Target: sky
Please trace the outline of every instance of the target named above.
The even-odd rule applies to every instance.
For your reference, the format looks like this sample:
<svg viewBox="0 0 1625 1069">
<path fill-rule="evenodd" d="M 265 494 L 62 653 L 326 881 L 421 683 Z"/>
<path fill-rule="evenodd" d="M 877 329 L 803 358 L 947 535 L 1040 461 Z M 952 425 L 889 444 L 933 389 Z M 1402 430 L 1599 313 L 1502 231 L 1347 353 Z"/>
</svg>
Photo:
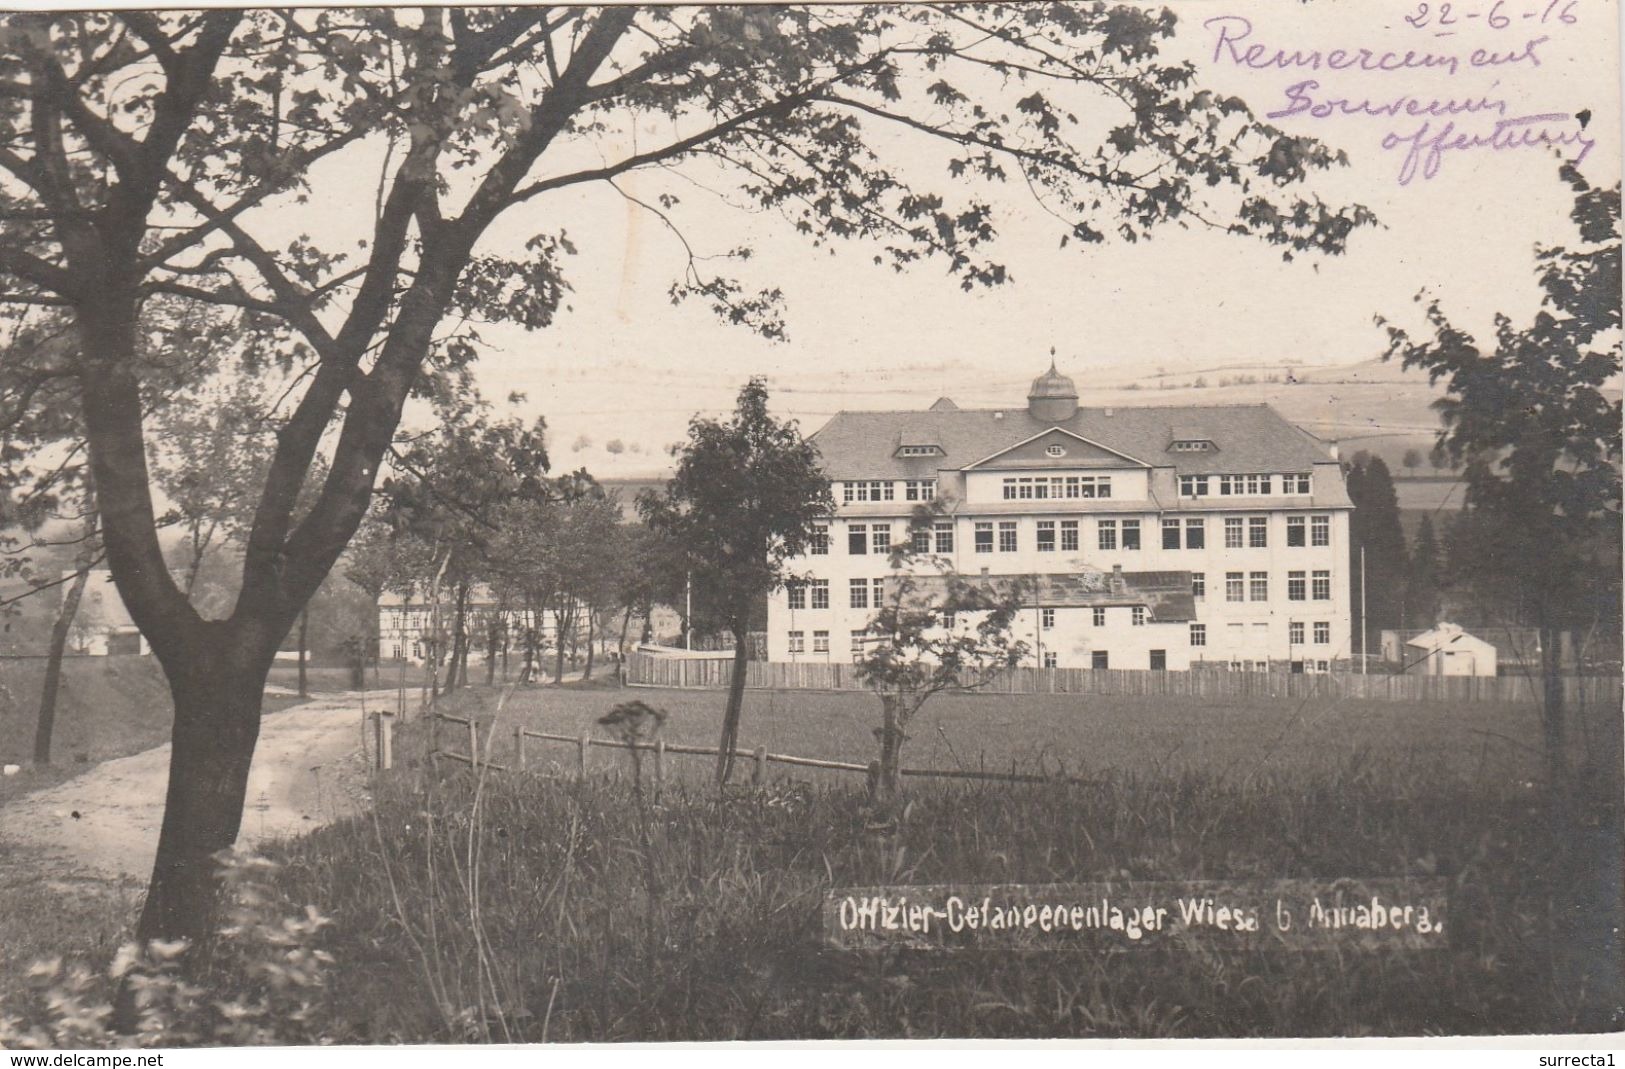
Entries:
<svg viewBox="0 0 1625 1069">
<path fill-rule="evenodd" d="M 1313 189 L 1330 202 L 1366 204 L 1383 224 L 1357 232 L 1346 255 L 1282 261 L 1279 250 L 1233 235 L 1167 228 L 1149 243 L 1059 247 L 1057 225 L 1016 184 L 1002 194 L 999 255 L 1014 283 L 971 295 L 929 261 L 903 276 L 872 264 L 867 247 L 815 251 L 778 218 L 740 211 L 727 196 L 693 185 L 675 215 L 703 255 L 750 243 L 757 255 L 734 272 L 749 287 L 780 286 L 787 297 L 789 341 L 775 344 L 718 322 L 700 302 L 673 307 L 667 291 L 684 266 L 681 242 L 659 219 L 607 187 L 573 190 L 535 202 L 502 222 L 508 235 L 564 228 L 580 252 L 568 261 L 569 309 L 543 332 L 487 327 L 477 378 L 488 398 L 525 393 L 520 412 L 548 419 L 555 465 L 633 477 L 660 469 L 691 415 L 723 413 L 748 375 L 766 375 L 776 410 L 814 429 L 841 408 L 919 408 L 946 393 L 962 405 L 1018 404 L 1051 357 L 1083 387 L 1119 386 L 1158 372 L 1193 373 L 1226 366 L 1345 365 L 1378 357 L 1386 343 L 1374 315 L 1416 326 L 1418 291 L 1437 293 L 1456 320 L 1486 331 L 1496 310 L 1525 319 L 1539 301 L 1530 266 L 1535 245 L 1567 240 L 1571 193 L 1557 181 L 1555 150 L 1547 146 L 1444 152 L 1436 175 L 1401 181 L 1407 143 L 1424 117 L 1304 113 L 1272 120 L 1290 133 L 1313 135 L 1348 154 L 1350 166 L 1314 179 Z M 1246 99 L 1258 114 L 1289 107 L 1294 84 L 1300 99 L 1403 102 L 1481 101 L 1494 110 L 1458 117 L 1458 128 L 1489 134 L 1497 117 L 1549 116 L 1529 127 L 1568 137 L 1582 133 L 1575 113 L 1590 110 L 1583 172 L 1594 182 L 1613 184 L 1620 172 L 1617 9 L 1591 0 L 1462 0 L 1442 26 L 1443 6 L 1388 0 L 1180 0 L 1178 37 L 1164 50 L 1196 64 L 1199 84 Z M 1350 70 L 1361 50 L 1456 57 L 1455 69 Z M 623 180 L 622 191 L 647 200 L 673 180 L 657 175 Z M 1319 65 L 1270 66 L 1267 59 L 1283 48 Z"/>
</svg>

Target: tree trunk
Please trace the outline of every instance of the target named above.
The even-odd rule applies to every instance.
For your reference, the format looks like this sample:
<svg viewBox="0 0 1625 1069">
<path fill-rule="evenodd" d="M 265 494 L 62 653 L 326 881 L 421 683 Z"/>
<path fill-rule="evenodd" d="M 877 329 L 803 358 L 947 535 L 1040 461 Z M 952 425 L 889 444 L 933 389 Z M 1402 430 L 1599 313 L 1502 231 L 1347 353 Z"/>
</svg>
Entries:
<svg viewBox="0 0 1625 1069">
<path fill-rule="evenodd" d="M 1567 768 L 1564 691 L 1561 670 L 1561 632 L 1548 622 L 1543 611 L 1539 629 L 1542 658 L 1543 701 L 1542 706 L 1542 722 L 1549 788 L 1552 798 L 1558 799 L 1567 786 Z"/>
<path fill-rule="evenodd" d="M 593 673 L 596 633 L 596 611 L 589 607 L 588 614 L 587 653 L 583 676 L 584 681 L 591 679 Z"/>
<path fill-rule="evenodd" d="M 81 553 L 80 566 L 65 594 L 62 608 L 52 628 L 50 643 L 34 741 L 34 765 L 50 766 L 56 706 L 61 676 L 62 664 L 68 637 L 88 579 L 89 559 Z"/>
<path fill-rule="evenodd" d="M 465 634 L 468 587 L 467 583 L 459 583 L 457 588 L 452 641 L 451 658 L 448 668 L 447 691 L 466 684 L 466 647 L 467 643 Z"/>
<path fill-rule="evenodd" d="M 182 674 L 166 665 L 175 712 L 166 801 L 150 886 L 136 930 L 140 941 L 185 939 L 206 944 L 215 929 L 218 867 L 214 855 L 234 845 L 241 825 L 248 775 L 260 725 L 263 689 L 276 643 L 268 642 L 262 656 L 232 656 L 221 642 L 201 640 Z"/>
<path fill-rule="evenodd" d="M 883 713 L 882 726 L 876 733 L 881 744 L 880 771 L 876 800 L 884 809 L 890 809 L 898 796 L 900 783 L 900 754 L 904 736 L 899 720 L 897 698 L 885 694 L 882 698 Z"/>
<path fill-rule="evenodd" d="M 308 697 L 307 663 L 308 609 L 308 603 L 301 611 L 299 619 L 298 636 L 298 695 L 302 698 Z"/>
<path fill-rule="evenodd" d="M 748 653 L 745 640 L 746 629 L 744 624 L 736 624 L 733 630 L 735 645 L 732 674 L 720 741 L 716 781 L 719 789 L 729 781 L 733 766 L 733 751 L 737 746 L 746 676 Z"/>
<path fill-rule="evenodd" d="M 561 683 L 565 656 L 565 629 L 568 618 L 568 625 L 573 627 L 574 621 L 573 606 L 569 611 L 567 616 L 563 598 L 555 614 L 555 623 L 556 627 L 555 642 L 556 647 L 554 681 L 555 685 Z"/>
</svg>

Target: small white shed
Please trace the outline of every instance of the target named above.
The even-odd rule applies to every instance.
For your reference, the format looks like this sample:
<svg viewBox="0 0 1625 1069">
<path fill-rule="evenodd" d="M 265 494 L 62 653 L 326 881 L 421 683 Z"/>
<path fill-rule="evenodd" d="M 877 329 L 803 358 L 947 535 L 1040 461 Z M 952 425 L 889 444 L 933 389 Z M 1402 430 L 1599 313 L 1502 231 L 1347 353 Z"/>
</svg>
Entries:
<svg viewBox="0 0 1625 1069">
<path fill-rule="evenodd" d="M 1497 651 L 1491 643 L 1470 634 L 1455 624 L 1443 623 L 1405 642 L 1406 673 L 1451 676 L 1495 676 L 1497 672 Z"/>
</svg>

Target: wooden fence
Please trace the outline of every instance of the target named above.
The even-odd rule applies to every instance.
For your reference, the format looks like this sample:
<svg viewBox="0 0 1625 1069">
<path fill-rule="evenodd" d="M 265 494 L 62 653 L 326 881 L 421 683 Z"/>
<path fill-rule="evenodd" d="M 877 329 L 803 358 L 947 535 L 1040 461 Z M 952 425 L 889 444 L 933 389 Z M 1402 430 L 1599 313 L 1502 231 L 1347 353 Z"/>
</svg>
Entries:
<svg viewBox="0 0 1625 1069">
<path fill-rule="evenodd" d="M 1166 671 L 1026 667 L 1008 671 L 982 690 L 987 693 L 1171 696 L 1204 698 L 1365 699 L 1404 702 L 1471 702 L 1533 704 L 1542 701 L 1542 680 L 1537 676 L 1478 677 L 1341 673 L 1301 674 L 1212 670 Z M 733 662 L 662 657 L 634 652 L 626 661 L 626 682 L 634 687 L 726 689 L 732 677 Z M 747 689 L 865 690 L 854 664 L 840 661 L 798 663 L 755 661 L 746 662 Z M 1619 707 L 1625 698 L 1620 676 L 1566 676 L 1563 680 L 1565 701 L 1570 707 L 1590 706 Z"/>
<path fill-rule="evenodd" d="M 576 755 L 571 763 L 579 777 L 590 774 L 590 748 L 637 749 L 653 756 L 648 770 L 657 788 L 664 782 L 666 755 L 689 755 L 715 758 L 721 751 L 717 748 L 670 743 L 660 739 L 633 743 L 581 734 L 576 736 L 532 731 L 518 726 L 514 730 L 514 760 L 511 766 L 490 761 L 482 754 L 478 722 L 470 719 L 431 712 L 433 727 L 443 722 L 466 729 L 468 752 L 442 749 L 434 743 L 429 754 L 430 760 L 445 759 L 477 769 L 483 768 L 503 772 L 530 769 L 526 741 L 571 745 Z M 773 764 L 867 774 L 872 785 L 879 777 L 879 761 L 864 764 L 771 753 L 764 746 L 752 750 L 734 749 L 733 757 L 751 762 L 753 784 L 765 784 L 769 765 Z M 899 775 L 907 777 L 974 780 L 1013 783 L 1077 783 L 1085 781 L 1073 777 L 979 770 L 955 770 L 900 768 Z M 486 735 L 487 754 L 493 725 Z"/>
</svg>

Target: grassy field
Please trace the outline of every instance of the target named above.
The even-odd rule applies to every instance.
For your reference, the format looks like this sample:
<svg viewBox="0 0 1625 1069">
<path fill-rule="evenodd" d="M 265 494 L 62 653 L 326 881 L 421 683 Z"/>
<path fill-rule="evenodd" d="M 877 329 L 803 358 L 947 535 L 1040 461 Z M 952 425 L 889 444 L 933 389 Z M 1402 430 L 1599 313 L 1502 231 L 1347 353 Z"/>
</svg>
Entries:
<svg viewBox="0 0 1625 1069">
<path fill-rule="evenodd" d="M 1066 770 L 1084 782 L 1035 785 L 906 781 L 908 806 L 896 826 L 876 826 L 860 775 L 774 776 L 765 787 L 710 791 L 706 758 L 677 759 L 659 798 L 633 790 L 625 755 L 596 748 L 589 778 L 573 776 L 574 749 L 532 750 L 531 773 L 475 777 L 457 767 L 428 768 L 422 719 L 402 728 L 396 772 L 374 783 L 374 812 L 277 847 L 263 898 L 293 915 L 307 903 L 333 919 L 319 945 L 334 956 L 316 1014 L 278 1034 L 284 1042 L 505 1042 L 947 1037 L 1351 1036 L 1609 1031 L 1622 1025 L 1619 740 L 1596 710 L 1574 809 L 1557 816 L 1535 788 L 1534 709 L 1487 706 L 1448 708 L 1379 703 L 1210 705 L 1155 699 L 984 696 L 937 700 L 917 722 L 905 765 Z M 1450 949 L 1426 952 L 1153 951 L 1121 954 L 835 952 L 822 942 L 818 905 L 832 888 L 870 885 L 1437 876 L 1450 882 Z M 514 724 L 575 736 L 632 696 L 668 709 L 667 738 L 714 746 L 723 694 L 595 687 L 518 690 L 498 720 L 494 757 L 505 758 Z M 873 749 L 874 699 L 863 694 L 748 693 L 742 741 L 793 754 L 863 760 Z M 64 945 L 97 963 L 110 955 L 113 915 L 106 901 L 81 905 Z M 491 722 L 494 691 L 458 693 L 445 707 Z M 4 1009 L 48 1020 L 45 1003 L 17 990 Z M 216 995 L 253 989 L 248 975 L 222 977 Z M 443 725 L 442 744 L 463 743 L 458 728 Z"/>
<path fill-rule="evenodd" d="M 1111 771 L 1160 776 L 1198 772 L 1236 779 L 1286 772 L 1310 777 L 1360 763 L 1403 774 L 1447 775 L 1473 781 L 1522 783 L 1540 775 L 1538 713 L 1534 706 L 1405 704 L 1380 701 L 1269 702 L 1053 695 L 944 695 L 929 702 L 911 727 L 904 755 L 905 766 L 941 769 L 984 769 L 1089 776 Z M 575 737 L 584 732 L 605 736 L 595 721 L 619 701 L 641 699 L 669 713 L 662 733 L 668 742 L 716 746 L 725 694 L 698 690 L 544 688 L 515 690 L 491 741 L 492 759 L 510 761 L 514 726 Z M 862 763 L 875 757 L 878 700 L 865 693 L 747 691 L 741 727 L 742 748 Z M 1575 723 L 1576 761 L 1618 735 L 1618 710 L 1592 709 Z M 475 715 L 489 733 L 497 692 L 480 689 L 460 692 L 441 706 L 444 711 Z M 530 740 L 526 759 L 574 768 L 574 746 Z M 710 758 L 669 757 L 680 774 L 705 775 Z M 628 767 L 625 753 L 594 748 L 590 760 L 606 767 Z M 851 780 L 852 775 L 796 769 L 793 776 L 818 782 Z M 466 739 L 457 727 L 444 726 L 443 746 L 466 753 Z M 791 775 L 786 766 L 772 765 L 774 777 Z"/>
</svg>

